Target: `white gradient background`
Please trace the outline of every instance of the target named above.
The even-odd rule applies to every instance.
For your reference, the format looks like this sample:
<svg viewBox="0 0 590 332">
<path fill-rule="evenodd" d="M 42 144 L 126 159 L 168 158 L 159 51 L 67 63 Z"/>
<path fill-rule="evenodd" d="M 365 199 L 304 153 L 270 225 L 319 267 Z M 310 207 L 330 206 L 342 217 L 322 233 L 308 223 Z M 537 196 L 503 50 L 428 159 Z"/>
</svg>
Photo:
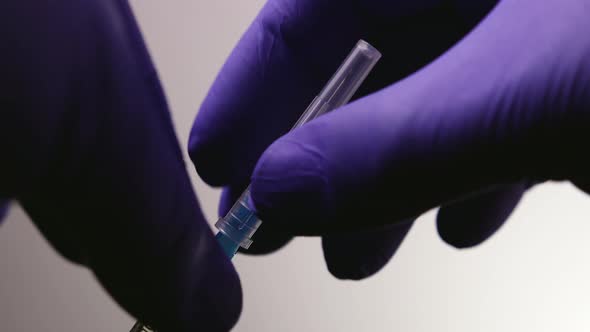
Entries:
<svg viewBox="0 0 590 332">
<path fill-rule="evenodd" d="M 438 331 L 590 331 L 590 257 L 588 240 L 590 236 L 590 200 L 569 184 L 547 184 L 530 192 L 507 223 L 493 238 L 477 248 L 459 251 L 446 245 L 436 235 L 433 212 L 420 218 L 395 257 L 382 272 L 364 282 L 341 282 L 330 276 L 325 267 L 318 238 L 298 239 L 277 254 L 260 258 L 239 256 L 234 260 L 244 288 L 244 310 L 235 331 L 259 332 L 342 331 Z M 14 206 L 0 232 L 0 331 L 15 332 L 45 331 L 50 332 L 77 331 L 95 332 L 102 331 L 127 332 L 134 320 L 112 301 L 88 271 L 68 263 L 53 251 L 18 206 Z M 185 147 L 194 115 L 219 69 L 235 43 L 263 4 L 262 0 L 241 0 L 175 1 L 133 0 L 132 4 L 163 82 L 181 144 Z M 187 163 L 202 206 L 210 222 L 215 219 L 219 190 L 209 188 L 198 179 L 191 165 Z"/>
</svg>

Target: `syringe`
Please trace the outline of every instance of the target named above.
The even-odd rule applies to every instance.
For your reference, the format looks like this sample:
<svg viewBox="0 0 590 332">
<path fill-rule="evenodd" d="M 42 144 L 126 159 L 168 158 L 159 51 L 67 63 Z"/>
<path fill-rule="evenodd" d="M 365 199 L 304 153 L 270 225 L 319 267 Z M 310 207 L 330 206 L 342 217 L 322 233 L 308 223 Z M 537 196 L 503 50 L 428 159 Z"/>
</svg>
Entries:
<svg viewBox="0 0 590 332">
<path fill-rule="evenodd" d="M 364 40 L 359 40 L 355 46 L 335 73 L 322 90 L 314 99 L 292 128 L 297 128 L 321 115 L 344 105 L 349 101 L 381 56 L 380 52 Z M 218 220 L 215 225 L 219 230 L 216 237 L 227 256 L 231 259 L 240 247 L 248 249 L 252 243 L 252 237 L 262 222 L 257 216 L 251 204 L 249 185 L 227 214 Z M 137 322 L 130 332 L 153 332 L 154 330 Z"/>
</svg>

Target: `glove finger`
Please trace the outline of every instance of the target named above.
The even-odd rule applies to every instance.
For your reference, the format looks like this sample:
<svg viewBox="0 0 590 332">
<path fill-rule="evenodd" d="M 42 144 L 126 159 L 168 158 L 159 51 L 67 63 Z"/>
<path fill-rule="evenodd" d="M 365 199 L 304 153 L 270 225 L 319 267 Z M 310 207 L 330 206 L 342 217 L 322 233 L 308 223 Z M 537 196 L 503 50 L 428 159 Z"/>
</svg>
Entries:
<svg viewBox="0 0 590 332">
<path fill-rule="evenodd" d="M 437 216 L 437 229 L 440 236 L 445 242 L 457 248 L 465 248 L 474 246 L 480 244 L 491 236 L 503 225 L 519 202 L 527 189 L 527 185 L 523 182 L 515 184 L 498 186 L 456 202 L 446 204 L 439 209 Z"/>
<path fill-rule="evenodd" d="M 304 18 L 297 15 L 300 1 L 284 4 L 280 1 L 269 1 L 237 45 L 210 90 L 197 115 L 189 141 L 189 152 L 198 173 L 209 185 L 222 185 L 238 183 L 249 177 L 258 157 L 267 145 L 288 130 L 321 87 L 321 82 L 329 78 L 329 70 L 334 70 L 345 52 L 340 44 L 337 54 L 331 49 L 337 42 L 330 41 L 330 45 L 326 45 L 332 56 L 332 61 L 320 54 L 316 64 L 303 62 L 286 42 L 294 32 L 288 32 L 291 26 L 301 24 Z M 309 43 L 304 46 L 299 46 L 298 51 L 313 51 L 306 48 L 313 46 Z M 354 42 L 351 35 L 345 45 L 349 48 Z M 303 1 L 302 8 L 311 6 L 310 1 Z M 309 69 L 316 66 L 316 70 Z"/>
<path fill-rule="evenodd" d="M 563 100 L 563 91 L 553 89 L 554 75 L 571 78 L 578 68 L 564 67 L 560 57 L 539 58 L 537 54 L 553 54 L 556 47 L 563 44 L 563 35 L 546 26 L 545 17 L 551 13 L 553 27 L 563 29 L 558 23 L 565 18 L 574 19 L 575 24 L 567 27 L 567 36 L 574 36 L 576 30 L 588 22 L 579 16 L 580 7 L 572 3 L 563 8 L 553 1 L 549 7 L 527 10 L 515 2 L 509 1 L 500 3 L 477 28 L 452 49 L 417 73 L 398 83 L 323 116 L 285 135 L 270 146 L 259 160 L 252 178 L 251 193 L 258 212 L 268 222 L 274 222 L 297 234 L 325 235 L 338 231 L 369 228 L 414 216 L 439 205 L 451 202 L 491 186 L 518 182 L 525 178 L 545 179 L 571 176 L 573 167 L 583 169 L 575 162 L 578 152 L 573 147 L 588 135 L 576 119 L 577 114 L 585 121 L 587 115 Z M 568 64 L 581 62 L 583 53 L 568 54 Z M 580 100 L 574 100 L 572 105 L 583 105 Z M 523 52 L 528 47 L 539 52 Z M 533 26 L 541 30 L 518 28 Z M 392 216 L 387 221 L 382 215 Z M 554 154 L 548 158 L 547 150 Z"/>
<path fill-rule="evenodd" d="M 250 247 L 246 250 L 242 248 L 238 249 L 240 253 L 255 255 L 260 255 L 269 254 L 280 249 L 286 245 L 292 240 L 293 236 L 273 227 L 273 224 L 265 224 L 263 220 L 263 225 L 258 229 L 252 238 L 253 242 Z M 243 192 L 247 185 L 243 185 L 238 187 L 225 187 L 222 192 L 219 209 L 219 215 L 224 217 Z"/>
<path fill-rule="evenodd" d="M 2 119 L 0 133 L 8 135 L 10 140 L 0 140 L 0 149 L 7 158 L 0 164 L 0 182 L 20 203 L 46 236 L 60 251 L 85 263 L 115 300 L 132 314 L 161 331 L 193 331 L 200 328 L 210 331 L 228 331 L 236 321 L 241 308 L 241 292 L 237 275 L 213 237 L 201 213 L 189 180 L 160 85 L 127 1 L 37 2 L 14 0 L 4 5 L 3 24 L 9 28 L 0 30 L 3 47 Z"/>
<path fill-rule="evenodd" d="M 579 189 L 585 192 L 586 193 L 590 194 L 590 179 L 586 176 L 576 176 L 572 181 L 573 184 Z"/>
<path fill-rule="evenodd" d="M 322 246 L 327 267 L 331 274 L 339 279 L 360 280 L 372 276 L 384 267 L 394 255 L 412 226 L 414 220 L 412 219 L 393 225 L 389 225 L 373 230 L 367 230 L 353 233 L 333 234 L 322 237 Z"/>
<path fill-rule="evenodd" d="M 0 199 L 0 223 L 1 223 L 8 213 L 10 206 L 10 200 L 8 200 Z"/>
<path fill-rule="evenodd" d="M 388 56 L 384 57 L 359 91 L 359 96 L 376 91 L 421 68 L 462 38 L 475 22 L 466 23 L 465 17 L 481 17 L 481 10 L 463 9 L 459 11 L 445 1 L 430 0 L 407 2 L 393 1 L 318 1 L 314 0 L 292 1 L 270 0 L 241 39 L 224 65 L 200 108 L 191 132 L 189 150 L 197 171 L 204 181 L 213 186 L 232 186 L 248 180 L 260 155 L 278 137 L 287 132 L 333 73 L 360 37 L 367 40 Z"/>
</svg>

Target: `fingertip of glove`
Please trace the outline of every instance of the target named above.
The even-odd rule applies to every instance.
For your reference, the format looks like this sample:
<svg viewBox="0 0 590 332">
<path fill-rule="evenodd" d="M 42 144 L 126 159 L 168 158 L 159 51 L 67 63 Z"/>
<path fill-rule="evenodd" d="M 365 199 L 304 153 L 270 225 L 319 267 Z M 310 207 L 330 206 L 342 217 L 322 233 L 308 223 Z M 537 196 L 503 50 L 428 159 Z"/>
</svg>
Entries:
<svg viewBox="0 0 590 332">
<path fill-rule="evenodd" d="M 207 331 L 230 331 L 236 324 L 242 310 L 242 298 L 243 296 L 238 275 L 231 264 L 229 260 L 224 257 L 220 257 L 214 262 L 218 265 L 214 267 L 209 265 L 205 266 L 199 265 L 197 268 L 201 270 L 208 269 L 217 270 L 217 273 L 206 273 L 206 280 L 200 281 L 194 281 L 199 283 L 193 295 L 193 323 L 190 327 L 198 327 L 207 326 Z M 207 325 L 211 322 L 211 326 Z"/>
<path fill-rule="evenodd" d="M 351 233 L 337 234 L 322 237 L 322 245 L 324 256 L 328 269 L 333 276 L 339 279 L 348 280 L 359 280 L 367 278 L 379 272 L 391 259 L 394 256 L 411 227 L 414 219 L 409 219 L 400 221 L 396 224 L 386 226 L 374 229 Z"/>
<path fill-rule="evenodd" d="M 214 186 L 221 186 L 227 183 L 227 176 L 230 172 L 230 168 L 224 160 L 225 156 L 222 152 L 222 150 L 215 142 L 201 138 L 199 134 L 191 133 L 188 144 L 188 150 L 189 156 L 197 172 L 203 181 L 209 185 Z"/>
<path fill-rule="evenodd" d="M 441 207 L 438 212 L 437 217 L 437 230 L 440 237 L 448 244 L 458 249 L 465 249 L 479 245 L 493 235 L 504 223 L 509 217 L 528 187 L 525 182 L 514 184 L 501 186 L 454 203 Z"/>
<path fill-rule="evenodd" d="M 284 222 L 283 226 L 287 227 L 306 228 L 311 221 L 309 213 L 313 211 L 314 215 L 313 220 L 318 220 L 328 205 L 329 197 L 329 183 L 326 173 L 324 160 L 320 152 L 309 146 L 302 143 L 289 140 L 279 140 L 270 146 L 259 160 L 252 177 L 251 190 L 253 203 L 262 218 Z M 292 222 L 297 219 L 297 223 Z"/>
<path fill-rule="evenodd" d="M 242 308 L 242 291 L 239 278 L 229 259 L 227 259 L 213 237 L 207 234 L 205 242 L 197 246 L 208 246 L 207 250 L 198 249 L 194 252 L 201 252 L 193 260 L 189 262 L 188 270 L 182 277 L 193 289 L 186 305 L 187 310 L 185 315 L 186 323 L 182 326 L 187 332 L 202 328 L 208 331 L 230 331 L 238 321 Z"/>
<path fill-rule="evenodd" d="M 118 270 L 101 268 L 95 264 L 94 269 L 100 279 L 125 308 L 158 331 L 173 331 L 186 332 L 198 330 L 225 332 L 230 331 L 237 322 L 242 309 L 242 293 L 239 278 L 229 259 L 225 255 L 206 225 L 192 225 L 195 227 L 188 228 L 169 250 L 160 247 L 160 252 L 154 252 L 147 257 L 140 257 L 121 266 Z M 105 255 L 98 264 L 110 264 L 113 260 L 111 255 Z"/>
<path fill-rule="evenodd" d="M 449 245 L 457 249 L 466 249 L 474 247 L 480 244 L 490 237 L 501 225 L 505 219 L 501 218 L 496 218 L 489 216 L 483 216 L 477 211 L 465 211 L 466 208 L 449 206 L 441 208 L 438 213 L 436 225 L 438 234 L 443 241 Z"/>
<path fill-rule="evenodd" d="M 459 232 L 452 228 L 437 221 L 437 231 L 441 239 L 446 243 L 452 247 L 456 249 L 467 249 L 476 246 L 485 240 L 489 236 L 485 235 L 475 236 L 472 234 L 466 234 L 463 232 Z"/>
<path fill-rule="evenodd" d="M 355 252 L 346 252 L 355 249 L 350 247 L 349 250 L 340 246 L 331 249 L 326 243 L 325 238 L 323 243 L 324 259 L 325 257 L 326 266 L 331 275 L 340 280 L 344 280 L 359 281 L 371 277 L 382 269 L 390 259 L 392 255 L 385 255 L 380 257 L 375 253 L 369 258 L 360 256 Z"/>
<path fill-rule="evenodd" d="M 6 200 L 0 199 L 0 223 L 5 218 L 8 213 L 10 205 L 10 201 Z"/>
<path fill-rule="evenodd" d="M 356 266 L 344 267 L 340 265 L 332 263 L 326 263 L 327 268 L 330 274 L 336 278 L 336 279 L 346 281 L 346 280 L 353 281 L 360 281 L 369 277 L 373 275 L 380 270 L 370 269 L 364 266 Z"/>
<path fill-rule="evenodd" d="M 326 266 L 330 274 L 337 279 L 342 280 L 360 281 L 373 275 L 379 271 L 385 265 L 388 260 L 382 261 L 373 256 L 371 260 L 362 259 L 354 252 L 347 252 L 352 249 L 340 246 L 330 248 L 329 242 L 324 237 L 322 244 Z"/>
</svg>

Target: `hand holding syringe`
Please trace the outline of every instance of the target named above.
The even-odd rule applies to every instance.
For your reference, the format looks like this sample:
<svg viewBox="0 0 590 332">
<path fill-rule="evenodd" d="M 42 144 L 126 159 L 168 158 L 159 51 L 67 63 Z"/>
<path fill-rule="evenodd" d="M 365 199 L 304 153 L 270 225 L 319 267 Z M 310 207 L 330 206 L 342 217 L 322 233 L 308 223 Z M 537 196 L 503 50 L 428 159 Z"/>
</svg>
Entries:
<svg viewBox="0 0 590 332">
<path fill-rule="evenodd" d="M 381 56 L 377 50 L 365 41 L 360 40 L 323 89 L 314 99 L 292 128 L 296 128 L 308 122 L 325 113 L 344 105 L 349 101 Z M 219 219 L 215 226 L 220 230 L 216 237 L 228 257 L 232 258 L 240 247 L 248 249 L 252 242 L 252 237 L 262 223 L 251 206 L 249 188 L 247 188 L 229 211 L 225 217 Z M 153 331 L 148 327 L 137 322 L 130 332 Z"/>
<path fill-rule="evenodd" d="M 297 128 L 321 115 L 346 104 L 354 94 L 381 56 L 377 50 L 365 41 L 360 40 L 323 89 L 314 99 L 292 128 Z M 261 223 L 250 204 L 249 186 L 236 202 L 228 213 L 215 224 L 219 231 L 216 237 L 222 246 L 227 256 L 232 258 L 240 246 L 247 250 L 252 242 L 251 238 Z"/>
</svg>

